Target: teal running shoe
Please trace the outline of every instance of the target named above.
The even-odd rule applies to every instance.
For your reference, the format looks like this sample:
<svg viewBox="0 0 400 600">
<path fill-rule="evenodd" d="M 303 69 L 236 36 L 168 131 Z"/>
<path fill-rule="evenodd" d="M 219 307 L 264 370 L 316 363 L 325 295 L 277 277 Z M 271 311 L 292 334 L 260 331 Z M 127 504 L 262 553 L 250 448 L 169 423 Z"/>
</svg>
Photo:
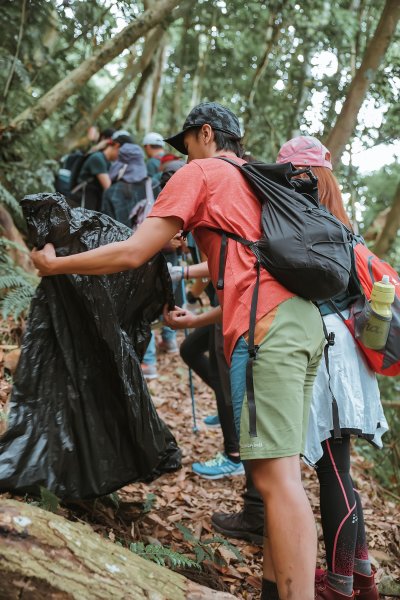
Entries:
<svg viewBox="0 0 400 600">
<path fill-rule="evenodd" d="M 209 427 L 219 427 L 220 425 L 220 421 L 218 415 L 212 415 L 205 417 L 203 420 L 204 424 Z"/>
<path fill-rule="evenodd" d="M 242 462 L 236 463 L 229 459 L 229 457 L 222 453 L 218 453 L 214 458 L 204 462 L 197 462 L 192 464 L 192 468 L 193 472 L 202 477 L 208 479 L 219 479 L 224 477 L 228 477 L 240 475 L 244 475 L 244 468 Z"/>
</svg>

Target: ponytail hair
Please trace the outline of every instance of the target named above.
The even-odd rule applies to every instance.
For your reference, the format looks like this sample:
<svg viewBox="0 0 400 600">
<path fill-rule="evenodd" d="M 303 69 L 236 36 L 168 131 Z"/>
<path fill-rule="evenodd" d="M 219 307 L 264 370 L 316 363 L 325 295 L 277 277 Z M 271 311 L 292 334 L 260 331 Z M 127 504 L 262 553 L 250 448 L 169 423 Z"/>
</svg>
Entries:
<svg viewBox="0 0 400 600">
<path fill-rule="evenodd" d="M 318 178 L 318 184 L 319 198 L 322 205 L 323 205 L 346 226 L 351 229 L 352 229 L 351 223 L 344 206 L 342 197 L 338 182 L 335 176 L 329 168 L 323 167 L 315 167 L 311 167 L 313 172 Z"/>
</svg>

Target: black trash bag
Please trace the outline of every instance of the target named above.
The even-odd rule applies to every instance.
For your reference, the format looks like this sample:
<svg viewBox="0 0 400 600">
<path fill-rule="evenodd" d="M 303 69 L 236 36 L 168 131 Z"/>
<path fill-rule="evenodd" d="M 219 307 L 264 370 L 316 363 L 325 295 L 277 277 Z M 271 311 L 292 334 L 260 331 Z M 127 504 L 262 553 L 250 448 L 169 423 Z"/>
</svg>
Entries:
<svg viewBox="0 0 400 600">
<path fill-rule="evenodd" d="M 172 434 L 156 413 L 140 368 L 140 362 L 150 337 L 150 323 L 160 314 L 165 303 L 173 306 L 173 298 L 167 266 L 161 254 L 157 255 L 140 268 L 107 276 L 88 276 L 66 275 L 43 278 L 32 302 L 11 398 L 8 429 L 0 440 L 0 491 L 13 491 L 36 494 L 42 485 L 63 499 L 84 499 L 105 495 L 131 482 L 151 480 L 163 473 L 178 469 L 181 465 L 181 453 Z M 131 233 L 127 227 L 102 214 L 78 208 L 70 209 L 61 194 L 39 194 L 23 198 L 22 205 L 28 226 L 30 242 L 39 248 L 48 242 L 53 242 L 59 256 L 78 253 L 112 242 L 127 239 Z"/>
</svg>

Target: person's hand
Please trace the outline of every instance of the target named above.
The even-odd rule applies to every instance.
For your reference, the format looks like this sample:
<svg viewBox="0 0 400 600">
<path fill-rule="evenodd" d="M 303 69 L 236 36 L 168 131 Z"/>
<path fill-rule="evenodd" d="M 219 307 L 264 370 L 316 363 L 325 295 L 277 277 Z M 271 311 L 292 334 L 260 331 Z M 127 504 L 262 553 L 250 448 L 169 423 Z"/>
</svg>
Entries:
<svg viewBox="0 0 400 600">
<path fill-rule="evenodd" d="M 56 258 L 56 253 L 53 244 L 47 243 L 42 250 L 33 249 L 31 253 L 31 258 L 35 266 L 38 270 L 40 276 L 46 276 L 52 274 L 52 266 Z"/>
<path fill-rule="evenodd" d="M 163 318 L 165 325 L 173 329 L 187 329 L 195 327 L 197 316 L 189 311 L 183 309 L 176 306 L 174 310 L 170 311 L 167 304 L 166 306 L 165 304 L 163 312 Z"/>
<path fill-rule="evenodd" d="M 184 273 L 183 268 L 182 266 L 173 266 L 169 261 L 167 264 L 172 283 L 175 284 L 181 282 L 184 277 Z"/>
<path fill-rule="evenodd" d="M 181 233 L 177 233 L 170 241 L 169 243 L 170 247 L 174 250 L 176 250 L 182 246 L 182 242 Z"/>
</svg>

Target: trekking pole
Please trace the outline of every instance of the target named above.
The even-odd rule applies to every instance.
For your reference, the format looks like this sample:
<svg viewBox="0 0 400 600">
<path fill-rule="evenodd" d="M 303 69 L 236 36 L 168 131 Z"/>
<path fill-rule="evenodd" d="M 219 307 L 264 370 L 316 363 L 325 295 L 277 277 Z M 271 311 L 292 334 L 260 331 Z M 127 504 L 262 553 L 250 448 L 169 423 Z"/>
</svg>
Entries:
<svg viewBox="0 0 400 600">
<path fill-rule="evenodd" d="M 192 369 L 188 366 L 189 382 L 189 386 L 191 398 L 192 416 L 193 425 L 192 430 L 196 434 L 199 430 L 197 426 L 196 411 L 196 406 L 194 390 L 193 381 Z M 181 283 L 182 302 L 185 306 L 187 303 L 186 292 L 184 278 L 182 278 Z M 182 267 L 182 253 L 178 251 L 178 265 Z M 185 327 L 184 332 L 185 338 L 189 335 L 188 331 Z"/>
</svg>

